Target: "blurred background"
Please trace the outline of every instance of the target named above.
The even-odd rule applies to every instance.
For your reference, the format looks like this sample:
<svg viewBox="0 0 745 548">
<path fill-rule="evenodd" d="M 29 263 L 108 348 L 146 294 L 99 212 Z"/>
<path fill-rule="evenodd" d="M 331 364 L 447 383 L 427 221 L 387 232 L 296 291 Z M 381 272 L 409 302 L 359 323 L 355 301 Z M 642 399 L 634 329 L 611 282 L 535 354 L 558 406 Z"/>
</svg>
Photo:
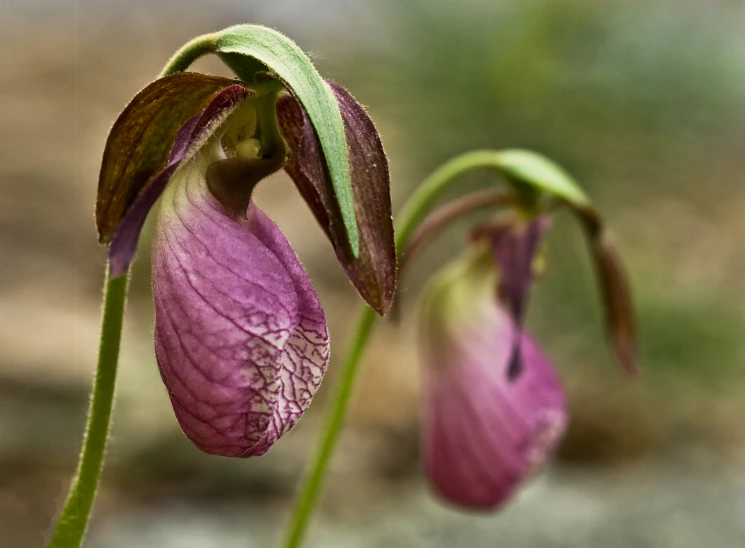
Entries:
<svg viewBox="0 0 745 548">
<path fill-rule="evenodd" d="M 155 77 L 168 57 L 190 37 L 237 23 L 262 23 L 284 31 L 310 53 L 323 74 L 345 85 L 368 109 L 383 136 L 392 169 L 394 211 L 428 172 L 455 154 L 474 148 L 526 147 L 544 153 L 566 167 L 585 186 L 612 227 L 633 279 L 641 332 L 643 376 L 633 383 L 624 379 L 605 347 L 596 288 L 579 230 L 568 216 L 558 216 L 548 241 L 548 271 L 532 297 L 529 323 L 562 372 L 572 405 L 571 427 L 554 462 L 500 513 L 474 516 L 456 512 L 430 497 L 419 466 L 419 368 L 416 345 L 416 302 L 425 279 L 462 247 L 467 222 L 438 241 L 403 279 L 403 321 L 379 328 L 357 390 L 350 423 L 336 457 L 325 498 L 310 535 L 308 547 L 487 547 L 729 548 L 743 545 L 745 526 L 745 228 L 745 8 L 735 0 L 565 1 L 535 0 L 229 1 L 173 2 L 65 0 L 1 0 L 0 9 L 0 545 L 12 548 L 41 548 L 67 491 L 78 453 L 98 337 L 99 307 L 105 254 L 96 241 L 93 208 L 100 159 L 108 129 L 129 99 Z M 134 272 L 125 333 L 113 437 L 87 546 L 91 548 L 170 547 L 267 547 L 276 545 L 296 485 L 317 433 L 335 365 L 308 415 L 264 457 L 243 462 L 200 454 L 179 430 L 154 364 L 147 232 Z M 358 301 L 320 231 L 286 177 L 278 174 L 262 184 L 256 198 L 286 232 L 311 274 L 331 322 L 333 360 L 340 358 Z M 465 178 L 461 192 L 494 183 L 484 174 Z M 196 69 L 225 73 L 215 60 L 203 60 Z"/>
</svg>

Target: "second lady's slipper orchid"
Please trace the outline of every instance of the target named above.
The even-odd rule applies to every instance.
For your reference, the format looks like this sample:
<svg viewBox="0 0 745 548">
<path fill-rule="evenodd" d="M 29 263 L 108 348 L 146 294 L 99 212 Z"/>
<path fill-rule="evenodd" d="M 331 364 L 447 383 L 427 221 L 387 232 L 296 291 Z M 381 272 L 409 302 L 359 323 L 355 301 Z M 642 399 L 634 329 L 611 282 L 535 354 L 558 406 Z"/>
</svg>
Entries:
<svg viewBox="0 0 745 548">
<path fill-rule="evenodd" d="M 224 456 L 248 457 L 262 454 L 301 417 L 318 388 L 329 360 L 329 341 L 324 312 L 303 266 L 279 228 L 251 199 L 252 189 L 265 177 L 285 166 L 335 247 L 341 264 L 362 296 L 381 314 L 389 310 L 396 278 L 387 163 L 376 129 L 362 107 L 340 86 L 319 80 L 319 90 L 327 90 L 342 121 L 358 241 L 351 238 L 327 161 L 323 130 L 314 123 L 307 107 L 315 98 L 301 95 L 268 67 L 263 72 L 254 74 L 250 83 L 192 73 L 179 73 L 156 80 L 137 95 L 115 123 L 106 146 L 99 185 L 97 219 L 102 242 L 108 243 L 112 277 L 123 275 L 132 261 L 143 222 L 158 197 L 161 202 L 153 249 L 152 280 L 156 314 L 155 346 L 158 365 L 178 420 L 186 435 L 203 451 Z"/>
<path fill-rule="evenodd" d="M 509 209 L 510 214 L 479 225 L 472 231 L 471 244 L 465 255 L 432 279 L 424 296 L 420 320 L 420 344 L 424 364 L 423 431 L 424 460 L 430 483 L 438 494 L 451 503 L 472 510 L 492 510 L 504 504 L 532 472 L 545 463 L 557 445 L 568 423 L 565 397 L 559 378 L 547 358 L 522 327 L 530 288 L 542 264 L 536 258 L 540 240 L 548 224 L 548 214 L 565 205 L 583 222 L 602 291 L 608 330 L 614 351 L 629 374 L 636 372 L 636 342 L 630 290 L 620 258 L 604 223 L 586 195 L 560 167 L 538 154 L 523 150 L 477 150 L 452 158 L 426 178 L 406 203 L 397 222 L 396 243 L 405 267 L 430 240 L 457 219 L 477 209 Z M 363 352 L 370 340 L 376 318 L 370 307 L 360 314 L 349 351 L 340 371 L 326 427 L 292 516 L 285 546 L 298 547 L 303 539 L 346 414 Z M 490 168 L 505 177 L 512 187 L 506 192 L 475 192 L 431 210 L 438 197 L 462 175 L 476 168 Z"/>
<path fill-rule="evenodd" d="M 568 422 L 563 388 L 550 362 L 523 327 L 530 287 L 541 264 L 537 252 L 551 213 L 559 206 L 568 207 L 583 223 L 599 281 L 611 344 L 620 363 L 630 376 L 636 373 L 636 339 L 631 292 L 622 262 L 602 218 L 579 187 L 559 166 L 539 155 L 524 150 L 484 151 L 465 153 L 440 167 L 424 182 L 405 209 L 398 236 L 406 266 L 429 241 L 458 218 L 480 208 L 507 208 L 511 213 L 476 226 L 471 233 L 471 245 L 466 254 L 431 281 L 423 299 L 420 342 L 424 365 L 423 441 L 426 469 L 432 486 L 445 500 L 468 509 L 493 509 L 506 502 L 528 475 L 547 460 L 557 445 Z M 511 188 L 505 192 L 488 190 L 467 195 L 428 212 L 435 197 L 459 175 L 476 167 L 494 168 L 506 178 Z"/>
<path fill-rule="evenodd" d="M 426 469 L 432 486 L 445 500 L 472 509 L 493 509 L 506 501 L 530 473 L 544 462 L 554 449 L 564 430 L 566 419 L 565 397 L 559 380 L 548 359 L 521 327 L 524 308 L 533 273 L 534 251 L 546 220 L 541 219 L 524 226 L 501 225 L 481 231 L 475 247 L 431 281 L 425 296 L 421 316 L 421 346 L 425 372 L 423 433 Z"/>
</svg>

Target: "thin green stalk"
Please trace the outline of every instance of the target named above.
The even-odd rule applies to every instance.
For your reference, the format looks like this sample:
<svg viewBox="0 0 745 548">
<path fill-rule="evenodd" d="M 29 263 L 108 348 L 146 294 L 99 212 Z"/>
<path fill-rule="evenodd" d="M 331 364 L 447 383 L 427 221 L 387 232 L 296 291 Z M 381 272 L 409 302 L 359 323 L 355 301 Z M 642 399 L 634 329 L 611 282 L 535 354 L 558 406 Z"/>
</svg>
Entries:
<svg viewBox="0 0 745 548">
<path fill-rule="evenodd" d="M 101 334 L 98 361 L 89 407 L 87 423 L 78 468 L 53 536 L 47 548 L 78 548 L 82 544 L 101 473 L 110 426 L 127 289 L 128 274 L 111 280 L 108 268 L 103 307 Z"/>
<path fill-rule="evenodd" d="M 306 473 L 293 509 L 289 526 L 282 547 L 287 548 L 297 548 L 301 546 L 318 499 L 334 451 L 344 425 L 352 392 L 363 354 L 377 320 L 375 313 L 370 307 L 364 307 L 353 332 L 351 344 L 343 363 L 331 399 L 326 422 L 317 446 L 314 459 Z M 428 177 L 408 200 L 399 216 L 395 237 L 396 247 L 399 253 L 406 247 L 413 232 L 432 207 L 441 193 L 460 176 L 471 170 L 479 168 L 502 168 L 498 152 L 485 150 L 465 153 L 446 162 Z"/>
<path fill-rule="evenodd" d="M 159 76 L 161 78 L 176 73 L 185 71 L 192 63 L 202 56 L 216 51 L 216 34 L 210 33 L 195 38 L 188 42 L 173 55 L 164 68 Z"/>
<path fill-rule="evenodd" d="M 408 200 L 399 214 L 399 221 L 396 228 L 396 246 L 400 254 L 407 246 L 412 233 L 432 207 L 437 199 L 444 190 L 460 176 L 474 169 L 489 168 L 502 172 L 504 163 L 498 151 L 486 150 L 477 150 L 462 154 L 453 158 L 438 168 L 422 183 Z"/>
<path fill-rule="evenodd" d="M 321 487 L 328 471 L 328 466 L 341 433 L 347 414 L 348 404 L 357 375 L 363 352 L 368 342 L 377 318 L 372 308 L 366 306 L 361 312 L 357 321 L 352 341 L 335 386 L 331 402 L 331 407 L 314 460 L 294 507 L 292 523 L 284 543 L 285 547 L 296 547 L 301 545 L 308 523 L 318 499 Z"/>
<path fill-rule="evenodd" d="M 258 123 L 259 137 L 261 144 L 261 149 L 262 156 L 274 156 L 278 153 L 282 156 L 286 155 L 286 143 L 281 132 L 277 115 L 276 104 L 279 98 L 279 95 L 283 87 L 281 83 L 275 80 L 270 80 L 257 85 L 256 101 L 255 105 L 258 118 Z"/>
</svg>

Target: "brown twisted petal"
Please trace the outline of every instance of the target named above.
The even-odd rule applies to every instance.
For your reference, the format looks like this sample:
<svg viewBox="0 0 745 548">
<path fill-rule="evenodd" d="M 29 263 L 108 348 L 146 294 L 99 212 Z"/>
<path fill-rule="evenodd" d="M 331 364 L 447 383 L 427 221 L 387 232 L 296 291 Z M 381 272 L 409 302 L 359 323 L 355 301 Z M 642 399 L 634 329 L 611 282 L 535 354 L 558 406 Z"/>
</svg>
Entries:
<svg viewBox="0 0 745 548">
<path fill-rule="evenodd" d="M 622 366 L 628 375 L 633 376 L 638 373 L 637 352 L 637 339 L 634 310 L 628 277 L 617 249 L 599 213 L 591 207 L 575 208 L 583 224 L 594 263 L 605 311 L 607 330 L 613 350 Z"/>
<path fill-rule="evenodd" d="M 155 174 L 167 166 L 179 132 L 188 121 L 204 111 L 213 99 L 227 87 L 237 85 L 232 91 L 236 96 L 246 97 L 248 90 L 231 79 L 186 72 L 176 74 L 157 80 L 138 93 L 119 116 L 109 134 L 104 152 L 99 179 L 96 207 L 96 220 L 100 243 L 109 243 L 127 211 Z"/>
<path fill-rule="evenodd" d="M 151 208 L 180 164 L 194 153 L 200 144 L 204 143 L 216 126 L 250 94 L 249 89 L 231 80 L 192 73 L 180 73 L 153 82 L 136 96 L 117 119 L 107 141 L 100 175 L 96 209 L 96 217 L 101 243 L 110 243 L 109 255 L 112 277 L 120 276 L 125 272 L 134 255 L 141 228 Z"/>
</svg>

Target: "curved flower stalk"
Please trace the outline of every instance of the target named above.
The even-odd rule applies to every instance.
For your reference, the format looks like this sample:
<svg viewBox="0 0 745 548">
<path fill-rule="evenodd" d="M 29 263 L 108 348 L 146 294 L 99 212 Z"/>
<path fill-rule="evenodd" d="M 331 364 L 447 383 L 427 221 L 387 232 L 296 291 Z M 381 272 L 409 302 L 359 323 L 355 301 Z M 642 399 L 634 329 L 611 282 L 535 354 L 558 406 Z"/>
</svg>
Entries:
<svg viewBox="0 0 745 548">
<path fill-rule="evenodd" d="M 324 313 L 308 275 L 279 227 L 251 200 L 253 188 L 268 175 L 285 168 L 334 247 L 340 263 L 360 296 L 381 315 L 391 307 L 397 279 L 387 161 L 378 133 L 365 111 L 342 86 L 323 80 L 304 53 L 289 39 L 265 27 L 241 25 L 195 39 L 175 54 L 160 77 L 137 94 L 115 122 L 107 140 L 99 180 L 95 215 L 101 243 L 109 245 L 109 267 L 101 350 L 79 469 L 49 547 L 72 548 L 81 544 L 101 470 L 111 414 L 128 269 L 135 256 L 140 230 L 158 198 L 161 202 L 153 249 L 152 280 L 156 314 L 155 351 L 160 372 L 182 430 L 199 449 L 212 454 L 236 457 L 261 456 L 302 417 L 319 386 L 329 360 L 329 339 Z M 199 56 L 214 52 L 241 77 L 240 81 L 184 71 Z"/>
<path fill-rule="evenodd" d="M 420 317 L 420 351 L 424 365 L 423 412 L 423 449 L 427 474 L 434 490 L 447 501 L 467 508 L 492 509 L 506 501 L 530 473 L 544 463 L 555 447 L 563 432 L 566 421 L 565 397 L 559 380 L 548 359 L 520 325 L 528 285 L 532 276 L 533 251 L 539 220 L 526 227 L 501 227 L 489 234 L 492 250 L 482 241 L 430 281 L 424 296 Z"/>
</svg>

